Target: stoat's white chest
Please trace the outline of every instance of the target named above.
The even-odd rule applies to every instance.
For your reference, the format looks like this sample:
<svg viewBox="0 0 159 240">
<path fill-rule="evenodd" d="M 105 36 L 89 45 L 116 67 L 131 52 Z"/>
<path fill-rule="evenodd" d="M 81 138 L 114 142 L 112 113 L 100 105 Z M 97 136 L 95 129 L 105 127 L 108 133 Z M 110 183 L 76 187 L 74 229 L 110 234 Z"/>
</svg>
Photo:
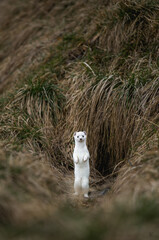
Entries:
<svg viewBox="0 0 159 240">
<path fill-rule="evenodd" d="M 84 156 L 87 154 L 89 154 L 87 147 L 88 146 L 86 146 L 79 148 L 80 147 L 75 147 L 74 150 L 74 155 L 78 157 L 79 161 L 79 162 L 83 162 Z"/>
</svg>

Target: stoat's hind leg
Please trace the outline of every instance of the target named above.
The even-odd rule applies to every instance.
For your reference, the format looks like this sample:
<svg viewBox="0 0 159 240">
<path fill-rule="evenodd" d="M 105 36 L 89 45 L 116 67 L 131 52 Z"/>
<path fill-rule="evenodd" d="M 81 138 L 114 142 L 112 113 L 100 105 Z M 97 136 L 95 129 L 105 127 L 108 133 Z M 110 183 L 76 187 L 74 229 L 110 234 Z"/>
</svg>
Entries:
<svg viewBox="0 0 159 240">
<path fill-rule="evenodd" d="M 84 195 L 84 197 L 88 198 L 89 196 L 88 197 L 89 185 L 89 179 L 87 177 L 83 177 L 82 180 L 82 191 Z"/>
<path fill-rule="evenodd" d="M 79 195 L 81 190 L 81 179 L 79 178 L 75 178 L 74 184 L 74 188 L 75 192 L 74 195 Z"/>
</svg>

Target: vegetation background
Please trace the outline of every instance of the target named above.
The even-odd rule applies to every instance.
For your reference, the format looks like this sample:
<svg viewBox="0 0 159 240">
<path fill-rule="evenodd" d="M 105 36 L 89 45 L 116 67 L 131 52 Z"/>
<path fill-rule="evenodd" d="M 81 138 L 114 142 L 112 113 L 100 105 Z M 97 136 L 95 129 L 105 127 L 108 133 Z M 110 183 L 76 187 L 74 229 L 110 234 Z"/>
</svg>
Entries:
<svg viewBox="0 0 159 240">
<path fill-rule="evenodd" d="M 126 239 L 159 239 L 159 234 L 159 118 L 159 0 L 60 0 L 26 0 L 0 0 L 0 183 L 0 239 L 91 239 L 111 239 L 115 240 Z M 91 156 L 90 199 L 86 200 L 82 198 L 78 199 L 73 196 L 73 164 L 72 160 L 73 140 L 73 131 L 86 130 L 88 135 L 88 145 Z M 105 195 L 100 196 L 102 192 L 109 189 Z"/>
</svg>

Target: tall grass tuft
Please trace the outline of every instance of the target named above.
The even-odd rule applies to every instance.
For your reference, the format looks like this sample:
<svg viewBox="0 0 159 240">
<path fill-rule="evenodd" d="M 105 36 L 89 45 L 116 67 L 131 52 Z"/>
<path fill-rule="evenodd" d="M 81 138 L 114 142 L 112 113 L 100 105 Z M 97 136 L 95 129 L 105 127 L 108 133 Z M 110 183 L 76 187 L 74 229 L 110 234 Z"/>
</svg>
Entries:
<svg viewBox="0 0 159 240">
<path fill-rule="evenodd" d="M 81 68 L 78 75 L 74 76 L 74 78 L 70 80 L 76 83 L 70 88 L 70 98 L 67 106 L 70 111 L 67 120 L 70 124 L 70 127 L 73 126 L 72 132 L 76 129 L 85 129 L 88 133 L 88 142 L 91 154 L 92 154 L 92 165 L 103 174 L 108 174 L 112 172 L 115 166 L 119 164 L 132 155 L 132 149 L 134 149 L 137 144 L 137 139 L 144 134 L 145 126 L 149 125 L 150 121 L 154 123 L 154 131 L 150 131 L 150 136 L 158 130 L 155 126 L 158 121 L 158 115 L 155 114 L 158 110 L 158 93 L 159 85 L 158 72 L 144 69 L 142 71 L 137 69 L 126 78 L 123 79 L 120 75 L 115 74 L 107 75 L 100 80 L 95 76 L 89 80 L 90 78 L 85 69 L 83 70 L 83 74 L 81 74 L 82 69 Z M 80 87 L 83 82 L 85 87 Z"/>
<path fill-rule="evenodd" d="M 33 79 L 28 81 L 28 84 L 25 84 L 25 86 L 19 89 L 15 97 L 11 103 L 15 106 L 19 105 L 20 109 L 23 109 L 29 116 L 33 121 L 34 121 L 38 120 L 44 123 L 50 122 L 48 121 L 51 120 L 53 124 L 56 124 L 59 116 L 60 111 L 62 111 L 62 109 L 64 102 L 65 98 L 60 88 L 46 77 L 47 76 L 41 76 L 40 78 L 36 77 Z"/>
</svg>

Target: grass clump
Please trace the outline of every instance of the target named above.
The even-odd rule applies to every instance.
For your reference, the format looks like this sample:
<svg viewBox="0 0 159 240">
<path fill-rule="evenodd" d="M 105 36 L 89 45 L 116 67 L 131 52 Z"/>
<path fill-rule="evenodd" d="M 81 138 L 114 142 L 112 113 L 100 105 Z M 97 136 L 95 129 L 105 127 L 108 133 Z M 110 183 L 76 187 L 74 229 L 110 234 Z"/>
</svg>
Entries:
<svg viewBox="0 0 159 240">
<path fill-rule="evenodd" d="M 46 67 L 42 70 L 37 71 L 26 78 L 24 85 L 14 90 L 12 94 L 8 94 L 3 102 L 1 115 L 0 128 L 1 136 L 1 140 L 5 141 L 8 146 L 11 144 L 14 150 L 21 151 L 24 146 L 30 149 L 34 149 L 45 152 L 47 155 L 52 156 L 51 159 L 54 159 L 54 153 L 55 144 L 53 147 L 51 139 L 53 135 L 55 136 L 55 127 L 61 117 L 62 111 L 65 101 L 65 97 L 61 89 L 57 84 L 57 82 L 53 77 L 50 71 Z"/>
<path fill-rule="evenodd" d="M 57 123 L 58 116 L 63 106 L 65 98 L 60 88 L 49 79 L 49 76 L 44 75 L 46 76 L 36 77 L 31 80 L 29 79 L 28 83 L 24 87 L 19 89 L 15 98 L 12 103 L 16 105 L 20 105 L 20 108 L 24 110 L 25 109 L 26 113 L 33 119 L 44 119 L 44 123 L 49 118 L 51 119 L 53 123 Z M 24 105 L 25 107 L 24 109 L 23 107 Z"/>
<path fill-rule="evenodd" d="M 70 89 L 70 93 L 75 92 L 77 93 L 72 96 L 72 101 L 68 102 L 68 107 L 72 107 L 67 122 L 74 120 L 71 117 L 74 113 L 76 121 L 73 126 L 71 122 L 70 127 L 73 127 L 72 133 L 76 129 L 86 129 L 89 134 L 88 143 L 91 150 L 93 162 L 92 163 L 94 167 L 104 174 L 112 172 L 115 165 L 121 162 L 131 154 L 131 150 L 135 147 L 139 132 L 142 131 L 149 122 L 142 121 L 145 119 L 155 122 L 157 121 L 156 116 L 156 110 L 158 107 L 158 94 L 155 89 L 158 89 L 158 76 L 156 70 L 146 69 L 141 69 L 141 71 L 137 68 L 123 79 L 118 73 L 107 74 L 104 78 L 95 75 L 90 79 L 90 75 L 85 68 L 80 69 L 80 74 L 73 77 L 71 81 L 76 81 L 76 84 Z M 148 127 L 150 136 L 152 136 L 154 132 L 151 131 L 151 127 Z M 80 87 L 83 82 L 82 88 Z"/>
</svg>

